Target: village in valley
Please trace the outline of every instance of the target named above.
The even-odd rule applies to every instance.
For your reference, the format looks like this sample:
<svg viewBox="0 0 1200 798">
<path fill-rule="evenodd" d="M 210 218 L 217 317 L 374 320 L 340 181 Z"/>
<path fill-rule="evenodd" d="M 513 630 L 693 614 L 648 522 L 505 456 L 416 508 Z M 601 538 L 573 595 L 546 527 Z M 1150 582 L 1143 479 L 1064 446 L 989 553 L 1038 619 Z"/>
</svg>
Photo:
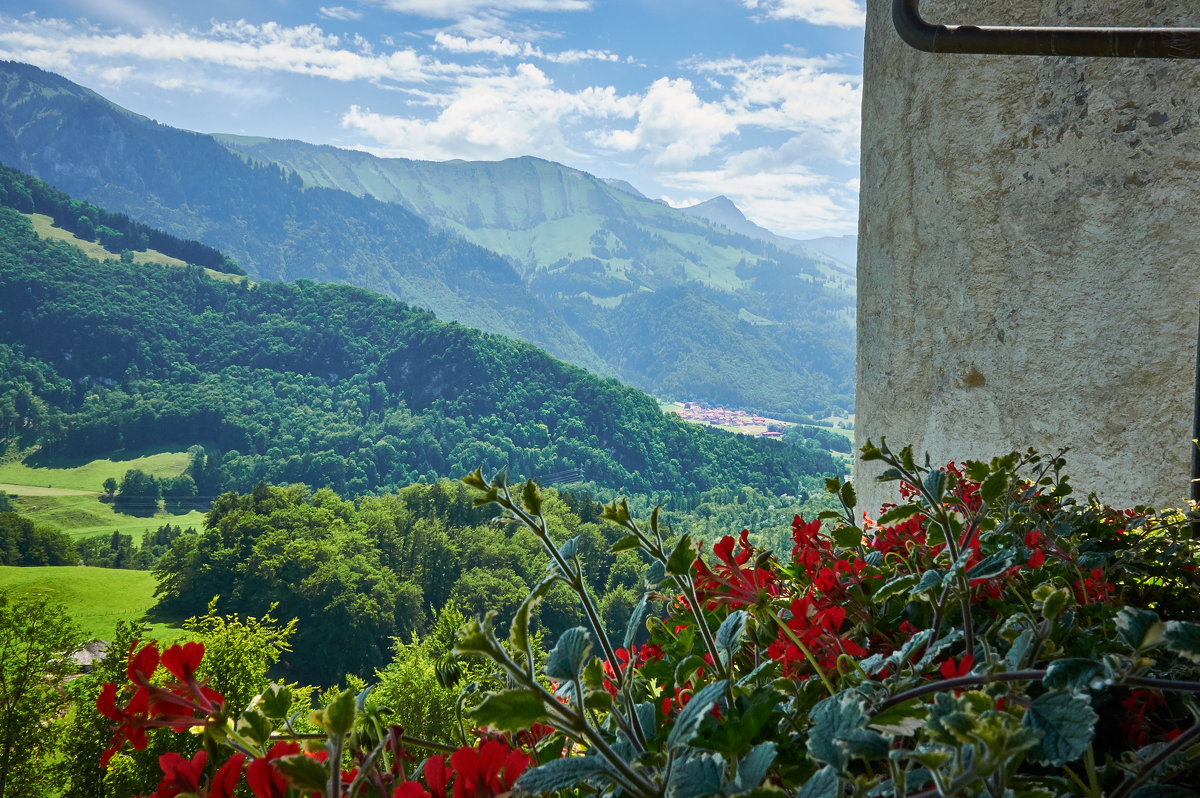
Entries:
<svg viewBox="0 0 1200 798">
<path fill-rule="evenodd" d="M 684 420 L 769 439 L 781 439 L 786 429 L 794 425 L 790 422 L 770 418 L 738 409 L 731 409 L 720 406 L 713 407 L 696 402 L 672 402 L 663 404 L 664 412 L 674 412 Z"/>
</svg>

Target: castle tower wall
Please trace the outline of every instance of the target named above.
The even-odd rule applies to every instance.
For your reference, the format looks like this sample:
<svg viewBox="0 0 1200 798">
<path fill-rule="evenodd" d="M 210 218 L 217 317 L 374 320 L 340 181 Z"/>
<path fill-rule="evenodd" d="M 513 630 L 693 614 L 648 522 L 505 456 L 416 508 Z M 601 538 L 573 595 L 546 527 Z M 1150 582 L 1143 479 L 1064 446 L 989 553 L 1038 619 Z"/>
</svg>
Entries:
<svg viewBox="0 0 1200 798">
<path fill-rule="evenodd" d="M 926 54 L 903 44 L 892 26 L 889 0 L 868 0 L 863 112 L 856 409 L 857 445 L 885 436 L 894 448 L 907 443 L 936 462 L 987 457 L 1033 446 L 1047 453 L 1068 446 L 1068 470 L 1078 488 L 1117 506 L 1138 503 L 1179 506 L 1188 497 L 1200 281 L 1200 61 Z M 1200 5 L 1186 0 L 924 0 L 921 15 L 932 24 L 1200 26 Z M 873 512 L 891 493 L 873 480 L 878 464 L 855 463 L 862 508 Z"/>
</svg>

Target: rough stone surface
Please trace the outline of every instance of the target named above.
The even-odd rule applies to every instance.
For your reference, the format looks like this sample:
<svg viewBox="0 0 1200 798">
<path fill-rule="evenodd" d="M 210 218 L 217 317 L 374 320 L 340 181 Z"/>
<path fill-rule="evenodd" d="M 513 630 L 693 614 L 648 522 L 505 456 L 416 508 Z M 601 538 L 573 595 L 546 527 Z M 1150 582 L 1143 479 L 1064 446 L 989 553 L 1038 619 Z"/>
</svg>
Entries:
<svg viewBox="0 0 1200 798">
<path fill-rule="evenodd" d="M 885 435 L 892 446 L 909 443 L 936 462 L 986 457 L 1032 446 L 1047 452 L 1071 446 L 1067 459 L 1076 487 L 1115 505 L 1181 505 L 1188 496 L 1200 278 L 1200 61 L 1133 60 L 924 54 L 900 41 L 890 21 L 891 0 L 868 0 L 863 116 L 856 417 L 858 445 Z M 1163 25 L 1200 27 L 1200 5 L 1190 0 L 928 0 L 921 5 L 925 20 L 946 24 Z M 875 464 L 855 464 L 862 509 L 875 509 L 891 494 L 873 481 Z"/>
</svg>

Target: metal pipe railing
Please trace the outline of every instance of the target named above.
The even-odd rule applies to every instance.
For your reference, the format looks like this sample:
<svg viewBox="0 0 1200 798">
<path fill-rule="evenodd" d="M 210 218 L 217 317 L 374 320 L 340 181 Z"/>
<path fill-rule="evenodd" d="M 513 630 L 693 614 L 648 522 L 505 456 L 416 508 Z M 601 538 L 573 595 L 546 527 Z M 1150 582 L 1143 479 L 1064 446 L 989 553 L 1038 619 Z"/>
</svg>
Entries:
<svg viewBox="0 0 1200 798">
<path fill-rule="evenodd" d="M 912 47 L 926 52 L 975 54 L 1190 59 L 1200 58 L 1200 28 L 1110 27 L 1075 27 L 938 25 L 927 23 L 919 14 L 919 0 L 893 0 L 892 9 L 893 23 L 900 37 Z"/>
</svg>

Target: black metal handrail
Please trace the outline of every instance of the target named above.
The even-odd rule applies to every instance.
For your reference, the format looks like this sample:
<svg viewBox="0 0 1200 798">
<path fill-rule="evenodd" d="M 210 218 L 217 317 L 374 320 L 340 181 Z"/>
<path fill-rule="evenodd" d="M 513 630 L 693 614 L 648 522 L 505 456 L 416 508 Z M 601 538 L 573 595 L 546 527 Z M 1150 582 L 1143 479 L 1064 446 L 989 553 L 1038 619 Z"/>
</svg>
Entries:
<svg viewBox="0 0 1200 798">
<path fill-rule="evenodd" d="M 1012 26 L 936 25 L 928 23 L 919 15 L 919 0 L 893 0 L 892 13 L 894 26 L 902 39 L 912 47 L 926 52 L 975 54 L 1190 59 L 1200 58 L 1200 28 L 1110 27 L 1032 27 Z"/>
</svg>

